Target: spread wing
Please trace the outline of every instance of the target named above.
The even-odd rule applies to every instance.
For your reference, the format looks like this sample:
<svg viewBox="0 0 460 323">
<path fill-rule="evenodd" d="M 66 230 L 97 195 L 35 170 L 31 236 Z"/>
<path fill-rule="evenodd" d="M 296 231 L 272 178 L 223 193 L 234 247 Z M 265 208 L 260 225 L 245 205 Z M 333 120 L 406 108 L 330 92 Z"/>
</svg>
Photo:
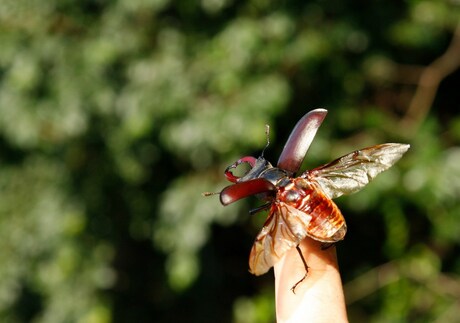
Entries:
<svg viewBox="0 0 460 323">
<path fill-rule="evenodd" d="M 389 168 L 400 159 L 405 152 L 409 149 L 410 145 L 406 144 L 391 143 L 387 143 L 361 149 L 341 157 L 327 164 L 306 172 L 301 176 L 311 181 L 317 182 L 325 194 L 332 199 L 345 194 L 350 194 L 359 191 L 379 174 Z"/>
<path fill-rule="evenodd" d="M 268 217 L 261 231 L 256 238 L 250 254 L 249 261 L 250 272 L 256 275 L 260 275 L 265 273 L 277 262 L 281 259 L 288 250 L 297 246 L 307 235 L 306 229 L 311 220 L 311 216 L 283 202 L 273 203 Z"/>
</svg>

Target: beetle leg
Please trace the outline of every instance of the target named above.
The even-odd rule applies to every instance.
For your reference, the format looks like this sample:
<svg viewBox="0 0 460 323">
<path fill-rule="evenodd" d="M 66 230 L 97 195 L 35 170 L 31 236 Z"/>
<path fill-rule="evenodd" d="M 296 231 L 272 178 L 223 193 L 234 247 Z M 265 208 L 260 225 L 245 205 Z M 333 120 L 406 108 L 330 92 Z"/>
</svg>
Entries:
<svg viewBox="0 0 460 323">
<path fill-rule="evenodd" d="M 304 281 L 308 274 L 308 268 L 309 268 L 304 258 L 301 250 L 298 244 L 296 247 L 296 248 L 303 264 L 305 268 L 305 275 L 296 283 L 291 287 L 291 291 L 295 294 L 295 289 L 300 283 Z"/>
<path fill-rule="evenodd" d="M 270 208 L 272 204 L 272 202 L 268 202 L 268 203 L 262 205 L 256 208 L 249 211 L 249 214 L 252 215 L 253 215 L 259 212 L 266 210 Z"/>
</svg>

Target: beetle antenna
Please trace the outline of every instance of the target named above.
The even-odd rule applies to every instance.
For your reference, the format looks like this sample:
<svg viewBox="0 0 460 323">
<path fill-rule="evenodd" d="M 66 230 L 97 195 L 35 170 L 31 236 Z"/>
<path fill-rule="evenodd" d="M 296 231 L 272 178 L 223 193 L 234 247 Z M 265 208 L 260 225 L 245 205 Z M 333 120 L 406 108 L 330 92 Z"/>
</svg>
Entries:
<svg viewBox="0 0 460 323">
<path fill-rule="evenodd" d="M 270 143 L 270 140 L 269 136 L 270 132 L 270 127 L 267 123 L 265 126 L 266 141 L 267 141 L 266 145 L 262 151 L 261 156 L 262 158 L 263 156 L 265 151 L 268 147 Z"/>
</svg>

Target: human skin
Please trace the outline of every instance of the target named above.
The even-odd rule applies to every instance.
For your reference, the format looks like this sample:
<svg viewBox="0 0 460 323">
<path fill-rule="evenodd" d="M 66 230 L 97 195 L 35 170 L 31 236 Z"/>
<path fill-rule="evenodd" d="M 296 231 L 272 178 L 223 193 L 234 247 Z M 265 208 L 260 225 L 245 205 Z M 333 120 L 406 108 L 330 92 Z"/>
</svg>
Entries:
<svg viewBox="0 0 460 323">
<path fill-rule="evenodd" d="M 276 307 L 277 323 L 286 322 L 292 323 L 303 322 L 315 323 L 326 322 L 348 322 L 341 279 L 338 267 L 335 245 L 322 251 L 321 243 L 310 238 L 306 238 L 299 245 L 309 269 L 307 277 L 295 287 L 295 294 L 291 289 L 305 274 L 305 268 L 296 248 L 289 250 L 283 258 L 274 265 L 275 279 Z"/>
</svg>

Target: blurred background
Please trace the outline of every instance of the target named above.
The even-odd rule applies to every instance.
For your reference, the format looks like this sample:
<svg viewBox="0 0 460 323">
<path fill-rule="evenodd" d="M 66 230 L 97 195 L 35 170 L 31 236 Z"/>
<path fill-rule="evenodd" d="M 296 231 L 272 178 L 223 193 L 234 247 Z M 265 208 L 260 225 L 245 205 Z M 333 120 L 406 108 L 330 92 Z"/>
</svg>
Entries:
<svg viewBox="0 0 460 323">
<path fill-rule="evenodd" d="M 271 143 L 264 156 L 275 163 L 294 124 L 309 110 L 320 107 L 330 110 L 308 153 L 303 169 L 316 167 L 356 149 L 385 142 L 411 143 L 411 149 L 399 163 L 357 194 L 336 199 L 348 223 L 348 236 L 337 247 L 351 322 L 460 322 L 460 46 L 460 1 L 454 0 L 366 1 L 170 0 L 1 0 L 0 5 L 0 322 L 275 322 L 273 272 L 260 277 L 249 275 L 247 259 L 254 238 L 266 215 L 249 216 L 247 211 L 260 204 L 254 197 L 222 208 L 217 197 L 201 197 L 201 191 L 220 191 L 226 184 L 223 174 L 225 167 L 244 155 L 258 156 L 266 143 L 264 124 L 271 125 Z"/>
</svg>

